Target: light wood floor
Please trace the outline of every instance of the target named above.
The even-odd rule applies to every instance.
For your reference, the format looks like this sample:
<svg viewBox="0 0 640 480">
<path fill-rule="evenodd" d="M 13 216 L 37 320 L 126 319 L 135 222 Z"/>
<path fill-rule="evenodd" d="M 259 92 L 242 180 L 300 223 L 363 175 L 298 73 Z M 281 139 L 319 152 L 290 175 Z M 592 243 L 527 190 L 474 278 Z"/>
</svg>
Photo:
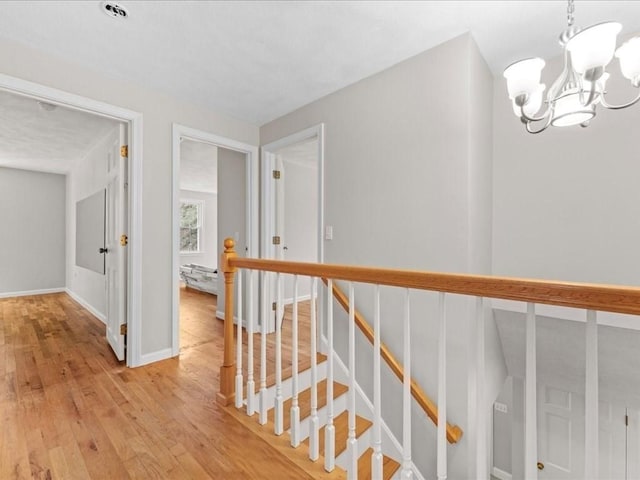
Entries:
<svg viewBox="0 0 640 480">
<path fill-rule="evenodd" d="M 228 410 L 215 404 L 221 354 L 222 322 L 214 318 L 215 297 L 184 291 L 181 309 L 181 356 L 133 370 L 116 361 L 104 338 L 104 326 L 65 294 L 0 299 L 0 475 L 0 479 L 26 478 L 59 479 L 90 478 L 94 479 L 163 478 L 188 479 L 306 479 L 323 477 L 320 465 L 304 468 L 284 455 L 278 443 L 263 440 Z"/>
</svg>

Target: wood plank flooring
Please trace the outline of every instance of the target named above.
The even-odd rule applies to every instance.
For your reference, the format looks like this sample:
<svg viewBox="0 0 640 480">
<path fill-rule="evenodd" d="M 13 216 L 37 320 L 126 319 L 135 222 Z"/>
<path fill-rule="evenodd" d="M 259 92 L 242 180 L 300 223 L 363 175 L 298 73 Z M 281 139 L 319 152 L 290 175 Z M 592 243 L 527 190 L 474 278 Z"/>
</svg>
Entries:
<svg viewBox="0 0 640 480">
<path fill-rule="evenodd" d="M 218 406 L 215 401 L 221 357 L 222 322 L 213 318 L 215 303 L 202 302 L 202 294 L 183 290 L 181 310 L 181 357 L 134 369 L 118 363 L 107 345 L 102 324 L 65 294 L 0 299 L 0 474 L 0 479 L 164 479 L 287 479 L 344 478 L 324 473 L 320 465 L 308 462 L 308 468 L 282 454 L 278 443 L 263 440 L 237 419 L 236 413 Z"/>
</svg>

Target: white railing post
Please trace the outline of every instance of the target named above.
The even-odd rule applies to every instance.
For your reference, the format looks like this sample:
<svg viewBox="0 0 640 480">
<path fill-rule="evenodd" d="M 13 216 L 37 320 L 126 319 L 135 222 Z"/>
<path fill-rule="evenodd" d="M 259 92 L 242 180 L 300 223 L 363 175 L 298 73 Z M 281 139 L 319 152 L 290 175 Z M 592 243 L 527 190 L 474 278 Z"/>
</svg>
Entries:
<svg viewBox="0 0 640 480">
<path fill-rule="evenodd" d="M 489 474 L 487 447 L 487 416 L 488 414 L 484 391 L 485 375 L 485 330 L 484 299 L 481 297 L 476 297 L 476 313 L 475 318 L 476 336 L 476 393 L 476 477 L 480 480 L 488 480 Z"/>
<path fill-rule="evenodd" d="M 317 366 L 317 277 L 313 277 L 311 281 L 311 310 L 310 314 L 311 366 L 311 388 L 310 411 L 309 442 L 309 457 L 312 461 L 316 461 L 319 457 L 319 420 L 317 412 L 318 397 L 317 392 L 317 383 L 318 379 Z"/>
<path fill-rule="evenodd" d="M 446 435 L 447 415 L 447 383 L 446 372 L 447 368 L 446 359 L 446 343 L 447 339 L 446 332 L 446 322 L 445 293 L 439 292 L 439 329 L 438 352 L 438 412 L 437 435 L 437 476 L 438 480 L 446 480 L 447 476 L 447 439 Z"/>
<path fill-rule="evenodd" d="M 298 402 L 299 387 L 298 386 L 298 280 L 298 275 L 294 275 L 293 313 L 292 320 L 292 404 L 290 412 L 290 435 L 291 445 L 295 448 L 299 446 L 300 442 L 300 410 Z"/>
<path fill-rule="evenodd" d="M 267 282 L 268 276 L 265 271 L 261 271 L 260 278 L 261 276 L 261 327 L 260 378 L 259 411 L 259 423 L 264 426 L 268 419 L 267 415 L 268 407 L 267 402 L 268 393 L 266 381 L 267 373 L 267 344 L 266 340 L 268 324 L 269 314 L 267 291 Z"/>
<path fill-rule="evenodd" d="M 599 478 L 599 419 L 598 356 L 598 337 L 596 311 L 592 310 L 587 310 L 586 337 L 586 363 L 585 406 L 585 479 L 590 480 L 595 480 Z"/>
<path fill-rule="evenodd" d="M 525 384 L 525 476 L 526 480 L 536 480 L 538 476 L 537 464 L 538 460 L 537 449 L 537 398 L 536 347 L 536 331 L 535 304 L 530 302 L 527 305 L 526 325 Z"/>
<path fill-rule="evenodd" d="M 349 305 L 348 342 L 349 362 L 348 360 L 349 370 L 349 386 L 348 399 L 349 403 L 348 410 L 348 441 L 347 445 L 348 451 L 348 463 L 347 472 L 349 480 L 357 480 L 358 474 L 358 453 L 356 433 L 356 399 L 355 360 L 355 310 L 354 287 L 352 281 L 349 284 Z"/>
<path fill-rule="evenodd" d="M 256 409 L 255 399 L 254 361 L 254 344 L 253 340 L 255 316 L 254 300 L 255 302 L 254 293 L 255 270 L 251 269 L 248 274 L 248 309 L 247 332 L 248 337 L 247 342 L 247 413 L 250 417 L 255 413 Z"/>
<path fill-rule="evenodd" d="M 276 381 L 274 413 L 274 431 L 277 436 L 283 434 L 283 415 L 284 401 L 282 391 L 282 334 L 283 314 L 281 278 L 281 273 L 276 273 L 276 288 L 277 292 L 276 297 L 275 321 L 276 335 L 275 367 Z"/>
<path fill-rule="evenodd" d="M 412 465 L 411 420 L 411 344 L 410 337 L 411 333 L 410 320 L 410 291 L 407 287 L 405 291 L 404 308 L 404 356 L 403 360 L 404 364 L 403 391 L 403 458 L 402 471 L 401 476 L 402 480 L 411 480 L 413 477 Z"/>
<path fill-rule="evenodd" d="M 237 322 L 236 327 L 237 351 L 236 364 L 237 368 L 235 380 L 235 405 L 238 409 L 242 408 L 243 402 L 243 385 L 242 362 L 242 321 L 243 307 L 242 303 L 243 299 L 242 292 L 242 282 L 243 270 L 239 269 L 237 277 Z"/>
<path fill-rule="evenodd" d="M 327 422 L 325 428 L 325 469 L 329 472 L 333 471 L 335 467 L 335 437 L 334 414 L 333 387 L 334 370 L 333 359 L 333 280 L 328 278 L 327 287 L 327 334 L 328 338 L 327 385 Z"/>
<path fill-rule="evenodd" d="M 372 464 L 371 470 L 372 472 L 372 478 L 377 479 L 383 478 L 383 464 L 381 426 L 381 348 L 380 315 L 380 287 L 377 283 L 375 286 L 374 301 L 374 369 L 373 373 L 374 393 L 373 397 L 374 410 L 373 433 L 373 452 L 371 460 Z"/>
</svg>

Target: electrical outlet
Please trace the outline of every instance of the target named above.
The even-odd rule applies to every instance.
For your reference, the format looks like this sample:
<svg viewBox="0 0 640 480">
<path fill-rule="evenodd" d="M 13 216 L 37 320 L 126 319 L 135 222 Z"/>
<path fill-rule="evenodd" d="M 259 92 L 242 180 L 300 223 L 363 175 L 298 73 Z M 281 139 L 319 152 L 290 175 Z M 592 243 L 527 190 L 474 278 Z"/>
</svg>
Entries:
<svg viewBox="0 0 640 480">
<path fill-rule="evenodd" d="M 501 412 L 504 413 L 508 413 L 508 408 L 506 404 L 498 402 L 496 402 L 495 404 L 494 402 L 494 407 L 495 411 Z"/>
</svg>

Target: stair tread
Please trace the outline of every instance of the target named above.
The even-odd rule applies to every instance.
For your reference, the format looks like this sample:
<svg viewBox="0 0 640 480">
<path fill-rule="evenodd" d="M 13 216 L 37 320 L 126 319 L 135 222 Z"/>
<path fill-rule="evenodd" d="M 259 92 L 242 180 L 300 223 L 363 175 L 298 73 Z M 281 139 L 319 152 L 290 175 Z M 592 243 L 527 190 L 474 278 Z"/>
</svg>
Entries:
<svg viewBox="0 0 640 480">
<path fill-rule="evenodd" d="M 311 387 L 299 393 L 298 398 L 298 402 L 300 410 L 300 420 L 307 418 L 310 414 L 311 406 Z M 317 406 L 319 410 L 327 404 L 327 379 L 318 382 L 318 397 Z M 292 405 L 292 399 L 290 398 L 284 402 L 283 409 L 283 427 L 286 432 L 290 427 L 291 417 L 290 412 Z M 337 382 L 333 382 L 334 400 L 348 391 L 348 387 Z M 274 410 L 273 408 L 268 411 L 268 419 L 274 422 Z"/>
<path fill-rule="evenodd" d="M 341 412 L 341 414 L 334 418 L 335 436 L 335 457 L 339 456 L 347 447 L 348 433 L 348 411 Z M 372 422 L 360 416 L 356 415 L 356 438 L 359 437 L 372 425 Z M 319 430 L 319 443 L 322 451 L 324 448 L 325 425 Z M 304 442 L 308 444 L 309 439 L 307 438 Z"/>
<path fill-rule="evenodd" d="M 312 367 L 310 359 L 308 359 L 299 363 L 299 374 L 301 374 Z M 273 387 L 276 383 L 276 378 L 275 373 L 270 373 L 266 379 L 266 387 L 268 388 Z M 282 370 L 282 382 L 292 377 L 292 369 L 290 365 Z M 327 358 L 325 354 L 317 353 L 316 358 L 316 364 L 319 365 L 326 361 Z M 259 374 L 254 376 L 255 388 L 255 393 L 259 392 L 260 386 Z M 243 387 L 243 398 L 246 399 L 246 382 Z"/>
<path fill-rule="evenodd" d="M 371 460 L 373 453 L 373 448 L 370 448 L 361 455 L 358 461 L 358 478 L 362 480 L 372 479 L 371 464 Z M 383 455 L 383 480 L 391 479 L 394 474 L 400 467 L 400 463 L 385 455 Z"/>
</svg>

